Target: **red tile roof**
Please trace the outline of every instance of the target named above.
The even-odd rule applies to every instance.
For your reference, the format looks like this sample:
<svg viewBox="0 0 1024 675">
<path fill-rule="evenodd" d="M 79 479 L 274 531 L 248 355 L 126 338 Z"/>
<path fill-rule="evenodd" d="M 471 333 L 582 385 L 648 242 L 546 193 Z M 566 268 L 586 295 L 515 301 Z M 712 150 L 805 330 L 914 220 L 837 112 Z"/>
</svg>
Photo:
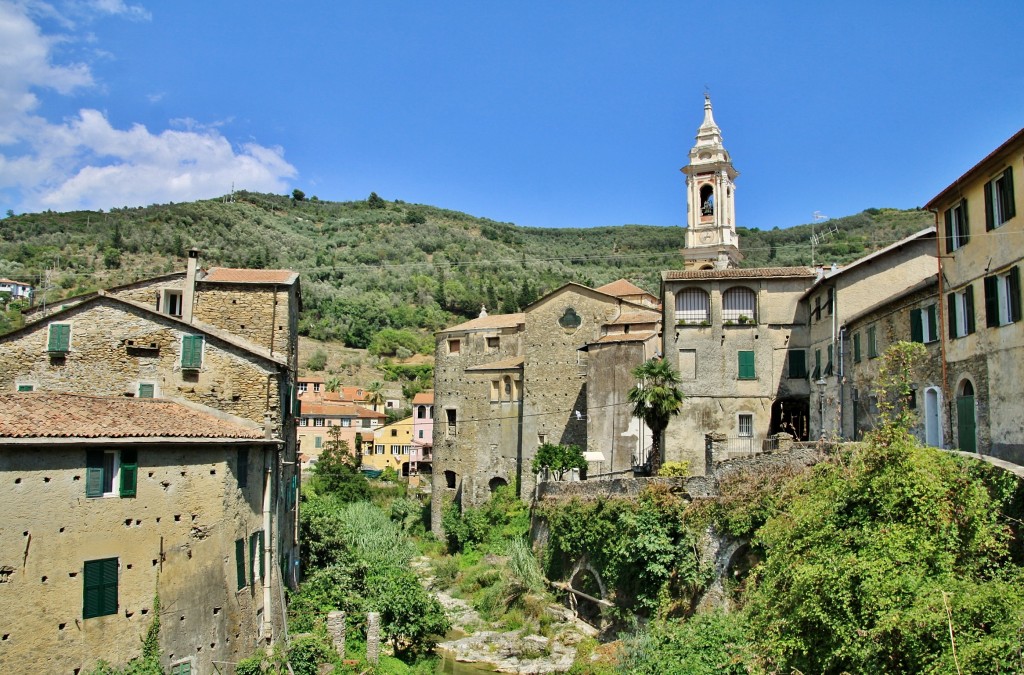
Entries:
<svg viewBox="0 0 1024 675">
<path fill-rule="evenodd" d="M 335 416 L 366 418 L 372 419 L 377 418 L 386 418 L 385 414 L 373 411 L 362 407 L 344 403 L 330 402 L 324 402 L 320 403 L 301 400 L 301 415 L 310 415 Z"/>
<path fill-rule="evenodd" d="M 652 310 L 652 311 L 623 312 L 615 319 L 607 323 L 611 325 L 633 324 L 642 323 L 655 323 L 661 320 L 661 314 Z"/>
<path fill-rule="evenodd" d="M 652 294 L 637 286 L 625 279 L 620 279 L 594 289 L 600 292 L 617 297 L 640 295 L 648 295 L 654 297 Z"/>
<path fill-rule="evenodd" d="M 736 278 L 789 277 L 812 277 L 816 275 L 816 270 L 809 267 L 776 267 L 774 268 L 736 268 L 709 270 L 671 270 L 663 272 L 663 279 L 670 280 Z"/>
<path fill-rule="evenodd" d="M 226 283 L 288 284 L 293 283 L 298 276 L 295 272 L 288 270 L 256 269 L 248 269 L 216 267 L 209 269 L 199 281 L 205 282 Z"/>
<path fill-rule="evenodd" d="M 434 403 L 434 394 L 433 390 L 418 392 L 414 397 L 412 403 L 414 405 L 430 405 Z"/>
<path fill-rule="evenodd" d="M 91 396 L 76 394 L 36 392 L 0 395 L 0 439 L 59 438 L 126 438 L 159 437 L 203 439 L 264 439 L 264 430 L 221 419 L 170 400 Z"/>
<path fill-rule="evenodd" d="M 491 315 L 484 317 L 479 317 L 438 332 L 442 333 L 457 331 L 505 328 L 512 328 L 525 322 L 525 313 L 508 314 Z"/>
<path fill-rule="evenodd" d="M 466 368 L 466 372 L 477 371 L 506 370 L 521 368 L 524 363 L 524 357 L 519 356 Z"/>
</svg>

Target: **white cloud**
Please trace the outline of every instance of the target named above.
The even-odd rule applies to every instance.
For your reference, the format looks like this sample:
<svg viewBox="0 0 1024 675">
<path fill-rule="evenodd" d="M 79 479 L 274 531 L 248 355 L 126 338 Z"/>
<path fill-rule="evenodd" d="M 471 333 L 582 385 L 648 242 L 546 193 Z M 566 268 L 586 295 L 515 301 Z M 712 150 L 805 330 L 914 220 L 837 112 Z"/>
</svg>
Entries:
<svg viewBox="0 0 1024 675">
<path fill-rule="evenodd" d="M 88 4 L 92 8 L 99 12 L 114 15 L 118 15 L 135 20 L 142 20 L 147 21 L 151 19 L 151 13 L 140 5 L 130 5 L 120 0 L 92 0 Z"/>
<path fill-rule="evenodd" d="M 53 64 L 53 46 L 60 38 L 44 35 L 24 5 L 0 0 L 0 191 L 17 194 L 19 210 L 99 208 L 207 198 L 228 192 L 232 185 L 249 190 L 281 192 L 287 188 L 286 179 L 296 176 L 296 169 L 284 159 L 282 148 L 248 143 L 236 147 L 216 129 L 225 122 L 201 123 L 191 119 L 175 121 L 179 128 L 153 132 L 138 123 L 127 129 L 115 129 L 101 111 L 83 108 L 76 116 L 54 124 L 41 115 L 36 91 L 46 87 L 64 95 L 95 84 L 87 64 Z M 94 10 L 143 19 L 136 8 L 118 0 L 92 0 Z"/>
</svg>

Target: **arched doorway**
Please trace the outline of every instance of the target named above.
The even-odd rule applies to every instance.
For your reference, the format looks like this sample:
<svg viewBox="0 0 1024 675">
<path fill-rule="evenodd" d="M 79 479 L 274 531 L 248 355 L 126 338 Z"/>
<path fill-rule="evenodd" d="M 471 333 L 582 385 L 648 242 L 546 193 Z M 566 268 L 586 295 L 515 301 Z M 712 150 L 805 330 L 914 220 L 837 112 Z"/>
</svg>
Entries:
<svg viewBox="0 0 1024 675">
<path fill-rule="evenodd" d="M 957 418 L 957 438 L 959 450 L 966 452 L 977 452 L 976 433 L 976 420 L 975 393 L 973 385 L 970 380 L 964 379 L 958 387 L 958 395 L 956 400 Z"/>
<path fill-rule="evenodd" d="M 930 387 L 925 390 L 924 412 L 925 442 L 927 446 L 939 448 L 943 447 L 943 442 L 941 428 L 941 415 L 940 394 L 938 389 L 934 387 Z"/>
<path fill-rule="evenodd" d="M 493 477 L 489 482 L 489 489 L 492 494 L 501 487 L 507 486 L 508 482 L 504 478 L 498 477 Z"/>
</svg>

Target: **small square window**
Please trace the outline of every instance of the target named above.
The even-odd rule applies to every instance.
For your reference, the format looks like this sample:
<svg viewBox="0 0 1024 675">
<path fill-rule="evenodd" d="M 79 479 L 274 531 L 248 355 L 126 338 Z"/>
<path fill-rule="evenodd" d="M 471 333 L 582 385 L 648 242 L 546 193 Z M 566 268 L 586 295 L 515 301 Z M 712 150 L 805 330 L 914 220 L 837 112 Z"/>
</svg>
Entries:
<svg viewBox="0 0 1024 675">
<path fill-rule="evenodd" d="M 500 342 L 500 338 L 496 336 L 486 337 L 486 344 L 489 349 L 498 349 Z"/>
<path fill-rule="evenodd" d="M 738 351 L 738 379 L 756 379 L 754 351 Z"/>
<path fill-rule="evenodd" d="M 460 353 L 461 347 L 461 340 L 457 339 L 448 339 L 448 350 L 450 354 Z"/>
<path fill-rule="evenodd" d="M 181 362 L 182 369 L 193 370 L 202 368 L 204 341 L 203 335 L 182 335 Z"/>
<path fill-rule="evenodd" d="M 140 383 L 138 387 L 138 398 L 154 398 L 155 389 L 155 385 L 152 383 Z"/>
<path fill-rule="evenodd" d="M 116 614 L 118 610 L 118 584 L 119 564 L 118 557 L 104 559 L 85 561 L 83 577 L 84 579 L 83 618 L 87 619 L 102 616 Z"/>
<path fill-rule="evenodd" d="M 30 384 L 17 384 L 17 392 L 34 392 L 34 385 Z"/>
<path fill-rule="evenodd" d="M 738 415 L 738 435 L 741 437 L 753 437 L 753 414 L 742 413 Z"/>
</svg>

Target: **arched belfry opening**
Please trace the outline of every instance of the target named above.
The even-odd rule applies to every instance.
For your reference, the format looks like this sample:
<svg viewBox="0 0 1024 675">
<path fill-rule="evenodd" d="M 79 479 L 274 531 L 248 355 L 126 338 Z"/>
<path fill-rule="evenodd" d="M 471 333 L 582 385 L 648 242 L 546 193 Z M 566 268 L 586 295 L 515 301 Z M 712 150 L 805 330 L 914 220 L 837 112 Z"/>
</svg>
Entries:
<svg viewBox="0 0 1024 675">
<path fill-rule="evenodd" d="M 710 184 L 706 184 L 700 188 L 700 211 L 702 217 L 709 217 L 714 215 L 715 209 L 714 187 Z"/>
</svg>

